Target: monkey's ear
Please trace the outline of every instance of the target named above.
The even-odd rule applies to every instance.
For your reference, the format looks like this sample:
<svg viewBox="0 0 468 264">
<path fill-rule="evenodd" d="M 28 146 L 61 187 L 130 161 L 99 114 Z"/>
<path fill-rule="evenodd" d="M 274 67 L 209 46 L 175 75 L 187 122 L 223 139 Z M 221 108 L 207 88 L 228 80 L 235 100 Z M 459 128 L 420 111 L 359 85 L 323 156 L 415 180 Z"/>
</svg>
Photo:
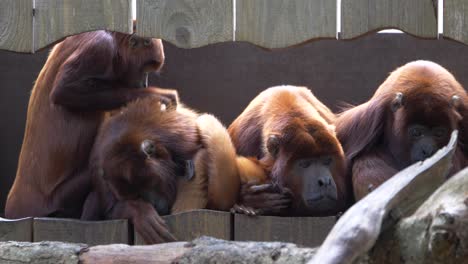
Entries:
<svg viewBox="0 0 468 264">
<path fill-rule="evenodd" d="M 266 146 L 268 151 L 272 157 L 276 158 L 279 151 L 280 145 L 280 139 L 278 135 L 270 135 L 267 140 L 267 142 Z"/>
<path fill-rule="evenodd" d="M 453 95 L 451 98 L 451 106 L 456 109 L 458 109 L 459 108 L 461 104 L 461 100 L 460 96 L 456 95 Z"/>
<path fill-rule="evenodd" d="M 393 112 L 395 112 L 404 105 L 404 98 L 402 93 L 401 92 L 397 92 L 395 95 L 395 98 L 392 100 L 391 104 L 391 108 Z"/>
</svg>

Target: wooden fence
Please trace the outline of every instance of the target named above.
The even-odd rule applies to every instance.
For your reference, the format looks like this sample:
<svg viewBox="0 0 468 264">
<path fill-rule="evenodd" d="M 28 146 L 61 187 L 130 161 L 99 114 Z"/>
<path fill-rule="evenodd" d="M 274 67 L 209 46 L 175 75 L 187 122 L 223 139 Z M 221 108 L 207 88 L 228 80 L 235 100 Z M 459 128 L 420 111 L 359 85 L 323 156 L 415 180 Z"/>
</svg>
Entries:
<svg viewBox="0 0 468 264">
<path fill-rule="evenodd" d="M 142 36 L 161 38 L 183 48 L 193 48 L 215 43 L 229 41 L 247 41 L 266 48 L 280 48 L 298 44 L 314 39 L 331 38 L 350 39 L 385 28 L 397 28 L 414 36 L 434 39 L 438 37 L 437 22 L 437 0 L 342 0 L 339 11 L 336 0 L 137 0 L 136 33 Z M 133 32 L 132 25 L 132 0 L 0 0 L 0 49 L 22 52 L 34 52 L 60 40 L 67 36 L 82 32 L 103 29 L 129 33 Z M 468 44 L 468 1 L 460 0 L 445 0 L 443 11 L 443 36 Z M 337 32 L 338 14 L 341 14 L 341 32 Z"/>
<path fill-rule="evenodd" d="M 252 217 L 224 212 L 205 210 L 192 211 L 163 217 L 174 235 L 181 241 L 189 241 L 203 235 L 227 240 L 246 241 L 277 241 L 290 242 L 309 247 L 314 247 L 320 245 L 336 222 L 336 217 L 276 217 L 264 216 Z M 0 219 L 0 241 L 26 241 L 30 242 L 49 241 L 56 241 L 82 243 L 90 245 L 98 245 L 122 243 L 132 245 L 139 245 L 144 244 L 139 235 L 135 233 L 132 226 L 125 220 L 95 221 L 83 221 L 71 219 L 47 218 L 29 218 L 14 220 Z"/>
</svg>

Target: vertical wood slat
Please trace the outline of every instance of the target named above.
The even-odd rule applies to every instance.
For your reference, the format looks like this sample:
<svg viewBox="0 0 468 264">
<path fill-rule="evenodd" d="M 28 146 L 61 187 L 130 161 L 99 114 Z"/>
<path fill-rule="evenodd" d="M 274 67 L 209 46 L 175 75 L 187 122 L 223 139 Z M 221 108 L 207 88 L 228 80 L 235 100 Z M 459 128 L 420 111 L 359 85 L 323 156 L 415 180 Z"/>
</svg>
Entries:
<svg viewBox="0 0 468 264">
<path fill-rule="evenodd" d="M 132 33 L 132 15 L 131 0 L 102 0 L 98 1 L 92 0 L 36 0 L 35 12 L 34 35 L 35 50 L 40 49 L 61 39 L 67 36 L 89 31 L 104 29 L 128 33 Z"/>
<path fill-rule="evenodd" d="M 336 222 L 336 217 L 284 217 L 262 216 L 253 217 L 239 214 L 236 214 L 234 218 L 234 241 L 276 241 L 289 242 L 308 247 L 315 247 L 320 245 L 324 240 Z"/>
<path fill-rule="evenodd" d="M 280 48 L 298 44 L 316 38 L 336 38 L 336 0 L 296 0 L 292 1 L 288 0 L 236 0 L 236 41 L 247 41 L 268 48 Z"/>
<path fill-rule="evenodd" d="M 32 0 L 0 0 L 0 49 L 2 49 L 20 52 L 32 52 L 33 38 L 32 30 L 33 26 L 33 18 L 32 16 L 33 4 Z"/>
<path fill-rule="evenodd" d="M 193 48 L 202 46 L 213 43 L 233 40 L 233 7 L 232 0 L 139 0 L 137 3 L 137 34 L 147 37 L 161 38 L 183 48 Z"/>
<path fill-rule="evenodd" d="M 437 11 L 435 6 L 433 0 L 342 0 L 341 11 L 341 37 L 344 39 L 354 38 L 373 31 L 386 28 L 397 28 L 412 35 L 425 38 L 437 38 Z"/>
<path fill-rule="evenodd" d="M 12 220 L 0 218 L 0 241 L 19 241 L 32 242 L 33 224 L 33 219 L 31 218 L 16 219 Z"/>
<path fill-rule="evenodd" d="M 468 2 L 464 0 L 444 0 L 443 19 L 443 33 L 444 37 L 446 37 L 468 44 Z"/>
<path fill-rule="evenodd" d="M 76 243 L 83 243 L 91 245 L 119 244 L 117 243 L 129 244 L 129 234 L 130 234 L 127 220 L 92 221 L 82 221 L 74 219 L 46 218 L 34 218 L 33 227 L 33 242 L 46 241 L 58 241 Z"/>
<path fill-rule="evenodd" d="M 190 241 L 196 238 L 204 235 L 226 240 L 231 240 L 231 214 L 228 212 L 205 210 L 195 210 L 193 211 L 185 212 L 163 217 L 171 232 L 179 241 Z M 135 232 L 135 238 L 134 245 L 144 245 L 145 243 L 137 232 Z"/>
</svg>

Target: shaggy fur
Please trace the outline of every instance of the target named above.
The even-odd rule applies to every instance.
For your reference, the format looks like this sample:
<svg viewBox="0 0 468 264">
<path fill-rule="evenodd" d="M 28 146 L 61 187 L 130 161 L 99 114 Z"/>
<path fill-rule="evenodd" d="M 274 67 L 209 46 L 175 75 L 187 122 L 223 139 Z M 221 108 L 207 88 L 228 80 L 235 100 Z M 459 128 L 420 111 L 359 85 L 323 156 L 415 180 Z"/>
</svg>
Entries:
<svg viewBox="0 0 468 264">
<path fill-rule="evenodd" d="M 304 87 L 284 86 L 278 86 L 266 90 L 258 95 L 247 107 L 243 112 L 229 127 L 229 132 L 239 155 L 258 158 L 261 166 L 265 168 L 269 177 L 267 181 L 291 188 L 294 196 L 300 196 L 295 189 L 300 183 L 290 173 L 292 164 L 299 159 L 313 157 L 330 156 L 334 158 L 332 172 L 338 191 L 339 201 L 334 211 L 342 210 L 347 205 L 348 187 L 345 177 L 345 166 L 344 154 L 340 144 L 336 137 L 333 123 L 335 119 L 334 114 L 312 94 L 310 90 Z M 267 138 L 272 135 L 279 136 L 281 147 L 276 158 L 267 151 Z M 294 210 L 305 213 L 305 209 L 293 201 Z M 244 183 L 253 180 L 247 177 L 243 179 Z"/>
<path fill-rule="evenodd" d="M 179 194 L 171 212 L 175 213 L 200 208 L 207 208 L 221 210 L 229 210 L 237 200 L 237 196 L 239 191 L 240 181 L 238 173 L 236 153 L 226 128 L 213 116 L 208 114 L 204 114 L 197 118 L 197 123 L 203 147 L 196 155 L 194 159 L 195 167 L 195 177 L 189 181 L 183 180 L 179 180 L 178 190 Z"/>
<path fill-rule="evenodd" d="M 164 90 L 154 88 L 140 89 L 145 72 L 159 69 L 164 61 L 164 54 L 161 40 L 140 38 L 136 36 L 102 30 L 79 34 L 67 38 L 53 48 L 33 87 L 28 107 L 25 132 L 15 180 L 6 201 L 5 215 L 9 218 L 56 216 L 65 217 L 79 217 L 85 199 L 90 187 L 90 179 L 87 167 L 90 153 L 99 127 L 104 119 L 105 112 L 122 107 L 130 101 L 147 96 L 159 97 Z M 172 99 L 177 98 L 174 91 L 164 91 L 164 95 L 173 94 Z"/>
<path fill-rule="evenodd" d="M 418 124 L 430 127 L 441 126 L 450 130 L 459 129 L 459 138 L 458 145 L 451 174 L 467 165 L 468 122 L 467 118 L 468 98 L 465 90 L 446 69 L 437 64 L 427 61 L 416 61 L 407 64 L 395 70 L 377 90 L 371 99 L 365 103 L 345 111 L 339 115 L 337 122 L 337 135 L 343 145 L 347 158 L 352 164 L 350 173 L 352 177 L 355 196 L 358 200 L 400 170 L 410 165 L 410 142 L 407 135 L 407 128 L 412 124 Z M 397 92 L 402 93 L 403 105 L 396 109 L 392 109 Z M 448 143 L 450 132 L 437 144 L 439 148 Z M 460 97 L 456 104 L 451 103 L 454 95 Z"/>
</svg>

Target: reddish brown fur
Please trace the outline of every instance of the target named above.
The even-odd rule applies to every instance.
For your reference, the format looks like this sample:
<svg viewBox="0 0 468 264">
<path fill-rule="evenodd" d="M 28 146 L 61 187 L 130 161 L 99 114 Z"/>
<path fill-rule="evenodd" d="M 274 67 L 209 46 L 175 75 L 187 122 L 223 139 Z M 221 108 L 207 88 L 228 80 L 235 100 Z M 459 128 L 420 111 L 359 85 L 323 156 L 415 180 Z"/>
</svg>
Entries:
<svg viewBox="0 0 468 264">
<path fill-rule="evenodd" d="M 200 115 L 179 104 L 176 110 L 172 107 L 164 111 L 160 111 L 160 101 L 150 98 L 136 101 L 104 122 L 101 128 L 92 152 L 90 167 L 93 173 L 94 191 L 87 199 L 82 218 L 88 220 L 129 218 L 148 244 L 170 240 L 167 228 L 162 223 L 159 214 L 205 208 L 220 210 L 229 210 L 236 202 L 240 183 L 237 167 L 235 150 L 225 127 L 213 116 L 206 114 Z M 148 157 L 141 149 L 141 143 L 148 139 L 155 144 L 156 154 Z M 194 160 L 194 176 L 189 181 L 183 177 L 186 172 L 185 160 Z"/>
<path fill-rule="evenodd" d="M 148 243 L 154 243 L 168 240 L 163 234 L 167 231 L 154 206 L 158 209 L 160 213 L 167 214 L 176 198 L 178 177 L 185 170 L 185 161 L 192 159 L 201 147 L 201 143 L 196 120 L 196 114 L 190 111 L 180 112 L 171 108 L 164 111 L 160 110 L 161 105 L 158 99 L 148 98 L 138 100 L 131 103 L 119 113 L 106 120 L 100 129 L 91 155 L 90 164 L 93 180 L 94 192 L 89 196 L 85 206 L 82 218 L 87 220 L 98 219 L 112 219 L 127 218 L 131 220 L 137 230 Z M 149 156 L 142 151 L 141 145 L 144 140 L 149 140 L 154 143 L 155 153 Z M 161 229 L 154 229 L 156 225 Z"/>
<path fill-rule="evenodd" d="M 408 125 L 416 123 L 432 127 L 436 125 L 451 129 L 459 129 L 459 142 L 451 175 L 467 165 L 468 122 L 467 118 L 468 100 L 466 92 L 450 73 L 439 65 L 426 61 L 415 61 L 407 64 L 395 70 L 379 88 L 368 102 L 350 109 L 339 115 L 337 122 L 337 135 L 342 143 L 348 160 L 353 163 L 351 172 L 353 180 L 355 197 L 359 199 L 400 170 L 410 165 L 409 150 L 410 144 L 406 133 Z M 404 105 L 394 113 L 390 108 L 397 92 L 403 93 Z M 452 95 L 458 95 L 460 99 L 459 105 L 454 108 L 451 104 Z M 440 147 L 448 143 L 449 134 L 436 144 Z"/>
<path fill-rule="evenodd" d="M 136 36 L 104 31 L 96 31 L 69 37 L 54 47 L 36 81 L 29 102 L 26 127 L 22 149 L 20 154 L 17 175 L 6 204 L 5 215 L 10 218 L 33 216 L 45 216 L 80 217 L 81 208 L 89 188 L 89 177 L 87 173 L 88 158 L 99 126 L 103 120 L 105 111 L 121 107 L 131 100 L 145 96 L 157 96 L 164 91 L 153 88 L 141 89 L 144 71 L 158 70 L 165 60 L 161 41 L 140 38 Z M 165 91 L 172 100 L 176 99 L 176 94 L 172 91 Z"/>
<path fill-rule="evenodd" d="M 300 158 L 318 157 L 330 155 L 334 158 L 332 173 L 338 189 L 339 202 L 334 211 L 325 212 L 329 214 L 340 211 L 346 206 L 348 193 L 345 175 L 345 162 L 342 148 L 335 135 L 333 123 L 335 119 L 334 115 L 329 109 L 313 96 L 309 89 L 304 87 L 282 86 L 268 89 L 263 92 L 252 101 L 238 118 L 229 127 L 230 134 L 239 155 L 259 158 L 261 165 L 265 167 L 269 176 L 269 180 L 291 189 L 294 196 L 298 196 L 298 184 L 290 173 L 292 163 Z M 281 147 L 277 158 L 272 157 L 266 149 L 266 143 L 269 135 L 277 135 L 281 137 Z M 317 212 L 308 212 L 294 201 L 300 199 L 293 199 L 294 213 L 303 214 L 320 214 Z"/>
</svg>

